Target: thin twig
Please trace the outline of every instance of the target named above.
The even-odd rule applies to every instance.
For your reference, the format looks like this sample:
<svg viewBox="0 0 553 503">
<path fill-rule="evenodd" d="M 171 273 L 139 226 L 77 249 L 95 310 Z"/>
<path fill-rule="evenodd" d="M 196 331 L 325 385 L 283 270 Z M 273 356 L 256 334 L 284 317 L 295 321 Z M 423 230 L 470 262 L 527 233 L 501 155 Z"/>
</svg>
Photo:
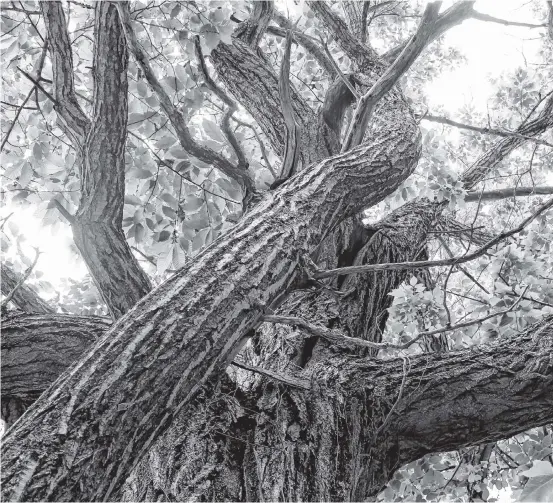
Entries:
<svg viewBox="0 0 553 503">
<path fill-rule="evenodd" d="M 322 326 L 312 325 L 302 318 L 289 316 L 265 315 L 261 318 L 263 322 L 276 323 L 300 327 L 312 334 L 339 345 L 362 347 L 373 349 L 388 349 L 405 350 L 423 338 L 454 330 L 468 327 L 474 325 L 480 324 L 492 318 L 506 314 L 512 311 L 520 302 L 529 287 L 526 287 L 521 295 L 510 307 L 504 310 L 494 313 L 469 321 L 443 327 L 432 330 L 419 333 L 412 339 L 403 344 L 394 344 L 385 342 L 379 343 L 369 341 L 354 337 L 347 336 L 335 330 L 331 330 Z"/>
<path fill-rule="evenodd" d="M 307 379 L 296 378 L 288 376 L 275 372 L 258 367 L 252 366 L 246 364 L 241 362 L 233 361 L 232 365 L 242 369 L 250 371 L 267 377 L 271 379 L 276 380 L 285 384 L 291 386 L 306 390 L 309 390 L 311 387 Z"/>
</svg>

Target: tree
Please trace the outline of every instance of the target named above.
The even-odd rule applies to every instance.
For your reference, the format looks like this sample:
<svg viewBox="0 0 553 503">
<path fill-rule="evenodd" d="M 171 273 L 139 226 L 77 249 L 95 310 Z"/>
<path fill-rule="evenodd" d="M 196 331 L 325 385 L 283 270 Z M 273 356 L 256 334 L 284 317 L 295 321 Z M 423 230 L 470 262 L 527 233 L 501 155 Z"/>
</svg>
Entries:
<svg viewBox="0 0 553 503">
<path fill-rule="evenodd" d="M 363 499 L 376 496 L 402 466 L 425 456 L 434 473 L 425 482 L 426 499 L 441 497 L 451 484 L 439 470 L 454 478 L 459 467 L 434 454 L 461 449 L 463 460 L 477 445 L 481 473 L 460 483 L 472 497 L 487 498 L 485 484 L 497 442 L 540 427 L 534 446 L 535 472 L 551 451 L 546 444 L 553 408 L 553 331 L 549 226 L 552 188 L 546 185 L 551 143 L 545 135 L 553 124 L 553 94 L 538 87 L 522 69 L 513 76 L 518 86 L 497 84 L 498 125 L 485 127 L 424 113 L 408 87 L 438 71 L 425 55 L 442 62 L 455 56 L 444 47 L 441 35 L 467 19 L 533 28 L 543 32 L 543 58 L 551 58 L 552 9 L 546 23 L 532 24 L 498 19 L 475 11 L 472 2 L 460 2 L 445 10 L 435 1 L 423 8 L 393 3 L 307 2 L 304 18 L 295 22 L 264 1 L 240 6 L 223 2 L 108 3 L 50 2 L 12 4 L 3 9 L 3 30 L 14 39 L 7 49 L 9 91 L 18 99 L 24 82 L 32 86 L 19 105 L 11 105 L 2 146 L 12 203 L 37 204 L 47 220 L 59 214 L 71 225 L 75 244 L 112 319 L 50 312 L 29 284 L 33 263 L 22 277 L 6 263 L 5 298 L 24 312 L 4 312 L 2 414 L 10 427 L 2 442 L 2 489 L 5 500 L 291 500 Z M 451 139 L 421 130 L 422 120 L 468 130 L 456 146 L 463 156 L 477 158 L 464 170 L 456 169 Z M 498 212 L 493 226 L 482 208 L 496 201 L 517 213 L 517 220 Z M 390 42 L 399 28 L 409 35 L 380 54 L 374 48 L 376 39 Z M 552 77 L 546 65 L 535 74 L 539 86 Z M 396 476 L 388 489 L 399 498 L 404 491 Z M 526 175 L 519 174 L 522 162 L 521 152 L 531 155 Z M 371 224 L 364 223 L 363 210 L 379 211 Z M 501 111 L 514 105 L 519 114 L 501 118 Z M 39 186 L 56 195 L 42 203 Z M 494 187 L 485 191 L 482 182 L 492 178 Z"/>
</svg>

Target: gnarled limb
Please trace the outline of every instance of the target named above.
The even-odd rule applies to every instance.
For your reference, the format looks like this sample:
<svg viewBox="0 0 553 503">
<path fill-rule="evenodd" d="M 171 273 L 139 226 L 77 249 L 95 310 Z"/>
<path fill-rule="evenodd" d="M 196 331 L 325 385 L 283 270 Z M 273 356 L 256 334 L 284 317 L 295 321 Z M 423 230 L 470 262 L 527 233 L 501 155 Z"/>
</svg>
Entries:
<svg viewBox="0 0 553 503">
<path fill-rule="evenodd" d="M 142 300 L 124 317 L 71 369 L 57 381 L 51 393 L 44 394 L 6 436 L 3 455 L 4 494 L 11 499 L 84 499 L 117 498 L 128 475 L 176 415 L 188 405 L 200 388 L 217 370 L 225 367 L 259 323 L 265 306 L 278 305 L 297 276 L 298 253 L 312 253 L 324 236 L 342 220 L 366 206 L 375 204 L 397 187 L 412 171 L 420 154 L 420 134 L 405 104 L 393 102 L 396 107 L 387 114 L 394 121 L 374 135 L 371 141 L 347 153 L 330 158 L 303 170 L 263 199 L 232 229 Z M 67 459 L 63 467 L 52 465 L 49 460 L 62 456 L 70 446 L 78 446 L 78 458 Z M 23 449 L 27 456 L 18 456 Z M 25 478 L 32 471 L 32 480 Z"/>
</svg>

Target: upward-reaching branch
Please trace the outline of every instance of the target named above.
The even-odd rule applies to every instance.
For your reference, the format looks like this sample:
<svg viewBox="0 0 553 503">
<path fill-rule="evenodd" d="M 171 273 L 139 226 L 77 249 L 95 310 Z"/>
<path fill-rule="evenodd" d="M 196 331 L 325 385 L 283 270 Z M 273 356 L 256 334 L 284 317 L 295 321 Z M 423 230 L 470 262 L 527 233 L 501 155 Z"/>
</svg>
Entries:
<svg viewBox="0 0 553 503">
<path fill-rule="evenodd" d="M 284 180 L 290 177 L 296 171 L 300 157 L 300 137 L 301 133 L 300 128 L 295 119 L 290 92 L 290 82 L 289 78 L 290 70 L 290 59 L 292 39 L 292 32 L 288 31 L 285 44 L 285 50 L 281 65 L 279 85 L 279 89 L 281 105 L 286 127 L 286 137 L 285 152 L 280 175 L 280 179 Z"/>
<path fill-rule="evenodd" d="M 74 80 L 72 51 L 62 4 L 59 0 L 49 2 L 41 2 L 40 6 L 43 14 L 49 41 L 49 48 L 52 60 L 53 86 L 55 102 L 54 107 L 64 126 L 65 133 L 74 140 L 76 148 L 83 145 L 90 123 L 89 119 L 81 108 L 76 96 Z"/>
<path fill-rule="evenodd" d="M 342 150 L 344 152 L 358 145 L 362 142 L 369 120 L 377 103 L 396 83 L 399 79 L 410 67 L 426 46 L 434 29 L 434 25 L 442 2 L 432 2 L 427 5 L 419 26 L 416 32 L 394 62 L 370 89 L 359 100 L 350 125 Z"/>
<path fill-rule="evenodd" d="M 245 191 L 254 192 L 254 183 L 246 170 L 240 169 L 220 154 L 200 144 L 192 137 L 184 116 L 173 103 L 171 99 L 152 69 L 148 58 L 138 41 L 131 20 L 128 2 L 117 2 L 117 7 L 129 48 L 143 72 L 146 80 L 159 99 L 161 107 L 171 123 L 184 150 L 206 163 L 210 164 L 238 182 Z"/>
</svg>

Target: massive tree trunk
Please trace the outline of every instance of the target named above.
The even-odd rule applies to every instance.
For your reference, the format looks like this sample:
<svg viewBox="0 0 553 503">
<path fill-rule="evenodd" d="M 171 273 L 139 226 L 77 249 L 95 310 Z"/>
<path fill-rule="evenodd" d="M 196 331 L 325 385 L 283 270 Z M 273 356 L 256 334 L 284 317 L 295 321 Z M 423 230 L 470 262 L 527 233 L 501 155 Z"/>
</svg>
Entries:
<svg viewBox="0 0 553 503">
<path fill-rule="evenodd" d="M 551 420 L 551 350 L 553 330 L 550 318 L 498 346 L 444 355 L 426 355 L 407 360 L 378 360 L 363 352 L 338 349 L 299 328 L 259 325 L 263 314 L 274 309 L 344 331 L 363 340 L 380 341 L 391 299 L 388 295 L 408 274 L 400 270 L 332 280 L 328 286 L 343 295 L 321 288 L 306 292 L 294 290 L 310 284 L 304 258 L 311 255 L 321 267 L 332 268 L 356 264 L 414 260 L 424 255 L 427 232 L 443 208 L 428 201 L 410 203 L 367 230 L 355 214 L 391 193 L 412 171 L 420 153 L 418 130 L 399 92 L 394 90 L 377 112 L 368 137 L 361 146 L 345 154 L 327 158 L 338 151 L 342 113 L 352 100 L 338 80 L 325 107 L 338 112 L 336 124 L 325 122 L 325 108 L 317 115 L 292 91 L 293 106 L 304 127 L 302 138 L 303 171 L 268 195 L 232 230 L 143 300 L 88 349 L 78 363 L 61 376 L 7 435 L 3 449 L 3 495 L 9 500 L 150 500 L 363 499 L 377 493 L 400 465 L 427 453 L 503 438 Z M 221 44 L 211 55 L 223 81 L 258 122 L 277 153 L 283 153 L 286 136 L 274 73 L 254 48 L 261 34 L 248 24 L 230 45 Z M 112 110 L 122 114 L 124 79 L 116 82 L 127 62 L 114 7 L 98 7 L 97 20 L 111 35 L 96 42 L 123 64 L 111 63 L 105 83 L 119 88 Z M 150 287 L 137 276 L 129 275 L 133 298 L 118 306 L 114 295 L 119 285 L 108 278 L 105 260 L 89 258 L 85 257 L 114 317 L 126 312 Z M 84 167 L 100 185 L 102 158 L 121 172 L 121 135 L 111 138 L 108 160 L 100 142 L 107 133 L 100 100 L 97 111 L 98 142 L 84 150 Z M 344 42 L 363 62 L 374 61 L 369 75 L 357 74 L 365 91 L 386 68 L 372 52 L 346 38 Z M 246 370 L 223 370 L 258 328 L 258 333 L 239 360 L 273 374 L 265 378 Z M 97 215 L 102 227 L 107 220 L 110 233 L 120 224 L 117 202 L 114 213 Z M 77 335 L 66 352 L 73 356 L 88 343 Z M 32 386 L 47 386 L 61 368 L 58 364 L 53 373 Z M 115 255 L 125 261 L 124 237 L 116 233 L 113 238 L 124 247 Z M 66 319 L 68 329 L 79 331 L 80 322 Z M 115 195 L 119 202 L 122 181 L 118 174 Z M 106 323 L 99 320 L 94 329 L 99 335 Z M 97 253 L 98 242 L 82 244 Z M 278 383 L 281 374 L 288 374 L 288 384 Z M 95 192 L 108 201 L 110 192 Z M 258 22 L 268 13 L 260 9 Z"/>
</svg>

